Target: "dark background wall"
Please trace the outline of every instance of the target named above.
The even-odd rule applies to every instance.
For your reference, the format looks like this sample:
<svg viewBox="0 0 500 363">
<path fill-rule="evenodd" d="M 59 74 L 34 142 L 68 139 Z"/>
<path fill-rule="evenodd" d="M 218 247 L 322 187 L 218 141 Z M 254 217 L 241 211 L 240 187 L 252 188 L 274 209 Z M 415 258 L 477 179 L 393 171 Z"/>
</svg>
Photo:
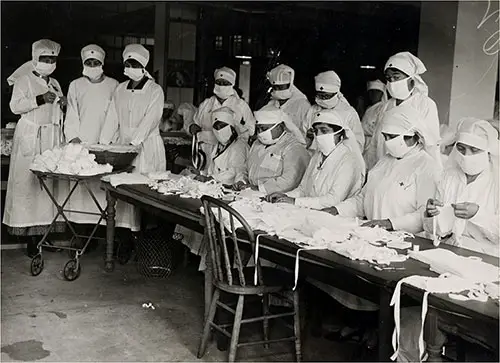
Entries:
<svg viewBox="0 0 500 363">
<path fill-rule="evenodd" d="M 214 68 L 224 65 L 232 66 L 237 70 L 240 61 L 234 57 L 238 53 L 252 55 L 251 106 L 254 106 L 265 90 L 265 71 L 276 62 L 288 64 L 296 70 L 296 84 L 312 100 L 314 96 L 314 74 L 333 68 L 342 78 L 342 91 L 352 104 L 364 91 L 365 83 L 368 79 L 381 75 L 381 68 L 388 57 L 395 52 L 408 50 L 416 54 L 419 34 L 420 4 L 416 2 L 339 1 L 335 2 L 182 2 L 200 8 L 198 28 L 204 55 L 196 75 L 196 86 L 209 91 L 213 84 L 212 76 Z M 117 56 L 108 59 L 105 68 L 108 74 L 123 81 L 122 69 L 119 54 L 124 42 L 112 46 L 103 43 L 103 35 L 127 36 L 154 39 L 155 2 L 3 2 L 1 3 L 2 37 L 2 125 L 14 118 L 8 107 L 11 89 L 7 86 L 6 79 L 18 66 L 31 58 L 31 43 L 42 38 L 49 38 L 61 43 L 62 49 L 55 76 L 65 91 L 71 80 L 81 76 L 80 48 L 92 41 L 103 46 L 109 52 L 118 52 Z M 373 65 L 377 67 L 377 71 L 360 69 L 360 65 Z M 222 40 L 222 46 L 216 44 L 216 37 Z M 154 47 L 149 43 L 150 50 L 154 53 Z M 149 67 L 152 71 L 152 55 Z"/>
</svg>

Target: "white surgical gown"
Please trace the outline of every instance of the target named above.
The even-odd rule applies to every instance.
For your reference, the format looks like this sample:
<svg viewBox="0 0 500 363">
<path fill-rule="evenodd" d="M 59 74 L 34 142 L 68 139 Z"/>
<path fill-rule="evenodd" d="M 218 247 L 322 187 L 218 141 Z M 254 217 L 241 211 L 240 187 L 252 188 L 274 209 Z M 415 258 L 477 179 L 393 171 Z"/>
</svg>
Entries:
<svg viewBox="0 0 500 363">
<path fill-rule="evenodd" d="M 55 216 L 56 211 L 52 202 L 36 177 L 29 169 L 31 163 L 36 155 L 58 146 L 60 140 L 59 136 L 62 131 L 58 125 L 61 115 L 61 111 L 58 104 L 44 104 L 38 107 L 36 97 L 50 91 L 54 93 L 59 97 L 63 95 L 59 83 L 51 77 L 48 82 L 30 72 L 16 80 L 10 103 L 10 108 L 13 113 L 21 116 L 14 133 L 13 148 L 11 156 L 3 223 L 12 228 L 14 234 L 30 234 L 34 235 L 43 234 L 43 226 L 48 226 Z M 56 198 L 59 194 L 60 182 L 49 179 L 46 184 Z M 23 228 L 33 227 L 28 231 L 20 232 Z"/>
<path fill-rule="evenodd" d="M 423 232 L 423 213 L 428 198 L 435 194 L 436 186 L 440 176 L 440 169 L 435 160 L 418 144 L 417 147 L 400 160 L 387 154 L 368 174 L 367 182 L 359 194 L 335 206 L 341 216 L 352 217 L 365 217 L 370 220 L 389 219 L 395 230 L 401 230 L 413 233 Z"/>
<path fill-rule="evenodd" d="M 323 156 L 321 152 L 316 151 L 309 163 L 303 178 L 301 182 L 297 188 L 286 194 L 290 197 L 295 198 L 295 205 L 319 210 L 324 208 L 331 207 L 342 201 L 355 195 L 362 188 L 365 173 L 364 168 L 350 148 L 346 146 L 344 142 L 341 142 L 322 164 L 320 164 Z"/>
<path fill-rule="evenodd" d="M 115 79 L 106 76 L 101 83 L 92 83 L 85 77 L 81 77 L 70 83 L 68 94 L 68 108 L 65 121 L 64 130 L 65 135 L 68 142 L 75 138 L 79 138 L 83 143 L 91 145 L 98 143 L 105 117 L 113 95 L 118 83 Z M 95 213 L 99 213 L 99 210 L 90 196 L 88 191 L 83 185 L 79 185 L 74 192 L 68 203 L 68 209 Z M 105 193 L 100 187 L 101 181 L 89 181 L 88 184 L 102 208 L 106 208 L 106 198 Z M 98 220 L 98 216 L 69 212 L 68 217 L 72 222 L 79 223 L 95 224 Z M 117 226 L 122 227 L 119 222 L 119 217 L 117 217 Z M 105 218 L 100 224 L 105 224 Z"/>
<path fill-rule="evenodd" d="M 212 96 L 204 100 L 200 105 L 193 117 L 193 122 L 201 127 L 202 131 L 197 134 L 198 142 L 202 143 L 201 147 L 208 158 L 212 153 L 213 148 L 217 145 L 218 142 L 213 132 L 211 112 L 222 107 L 228 107 L 235 112 L 236 122 L 236 130 L 240 138 L 246 141 L 255 133 L 255 119 L 251 110 L 247 103 L 236 94 L 234 94 L 227 99 L 220 103 L 216 96 Z"/>
<path fill-rule="evenodd" d="M 454 235 L 449 239 L 444 242 L 468 249 L 495 256 L 499 256 L 499 192 L 498 173 L 495 175 L 494 169 L 490 163 L 490 168 L 481 173 L 476 180 L 467 185 L 465 173 L 457 167 L 453 167 L 446 169 L 442 178 L 438 186 L 435 198 L 441 202 L 446 206 L 452 204 L 464 202 L 475 203 L 479 205 L 479 209 L 475 216 L 467 220 L 454 217 L 452 222 Z M 432 238 L 433 226 L 433 218 L 424 218 L 424 230 L 429 233 L 428 237 Z M 440 235 L 452 231 L 441 231 L 437 222 L 437 231 Z M 454 233 L 461 234 L 458 238 Z"/>
<path fill-rule="evenodd" d="M 299 185 L 310 160 L 309 154 L 305 148 L 292 134 L 285 132 L 276 144 L 267 146 L 258 141 L 254 142 L 250 150 L 247 164 L 248 176 L 248 181 L 251 185 L 258 186 L 259 190 L 267 194 L 275 192 L 280 192 L 285 193 L 294 189 Z"/>
<path fill-rule="evenodd" d="M 339 102 L 337 106 L 332 109 L 337 112 L 344 119 L 345 125 L 349 127 L 355 136 L 356 140 L 361 152 L 363 151 L 365 140 L 364 132 L 360 121 L 359 116 L 355 109 L 343 98 Z M 305 134 L 312 126 L 315 114 L 323 108 L 316 104 L 311 106 L 307 113 L 306 118 L 306 123 L 303 125 L 302 130 Z M 315 150 L 316 146 L 314 141 L 310 148 Z"/>
<path fill-rule="evenodd" d="M 164 94 L 162 88 L 151 79 L 147 79 L 142 85 L 135 89 L 128 89 L 129 81 L 121 83 L 115 90 L 100 137 L 100 143 L 107 144 L 114 142 L 121 144 L 140 146 L 139 153 L 133 164 L 135 173 L 146 173 L 166 170 L 166 158 L 164 144 L 159 131 L 159 127 L 163 111 L 164 101 Z M 119 202 L 117 204 L 117 220 L 124 218 L 123 226 L 135 230 L 139 229 L 139 217 L 132 205 Z"/>
<path fill-rule="evenodd" d="M 438 145 L 440 138 L 440 128 L 437 107 L 434 101 L 425 94 L 418 92 L 414 92 L 408 99 L 404 101 L 397 107 L 395 99 L 390 99 L 384 103 L 383 109 L 380 111 L 378 120 L 376 122 L 376 128 L 370 141 L 365 150 L 364 155 L 368 171 L 386 154 L 385 147 L 384 138 L 381 132 L 382 126 L 382 118 L 385 112 L 392 108 L 409 105 L 419 112 L 422 118 L 422 122 L 429 131 L 425 141 L 427 150 L 440 164 L 440 151 Z"/>
<path fill-rule="evenodd" d="M 303 129 L 303 125 L 306 121 L 307 113 L 311 106 L 308 100 L 304 94 L 297 89 L 292 93 L 292 97 L 284 103 L 280 105 L 279 101 L 273 99 L 265 106 L 263 108 L 267 106 L 272 105 L 279 108 L 289 116 L 297 127 L 302 133 L 305 138 L 305 132 Z"/>
<path fill-rule="evenodd" d="M 361 124 L 364 132 L 365 140 L 364 149 L 368 146 L 373 135 L 376 129 L 379 118 L 384 108 L 384 103 L 381 101 L 373 105 L 368 108 L 362 118 Z"/>
<path fill-rule="evenodd" d="M 221 154 L 217 156 L 217 148 L 213 149 L 210 159 L 208 162 L 208 175 L 223 184 L 230 185 L 234 184 L 238 180 L 246 180 L 246 165 L 249 147 L 246 141 L 241 139 L 237 139 Z"/>
</svg>

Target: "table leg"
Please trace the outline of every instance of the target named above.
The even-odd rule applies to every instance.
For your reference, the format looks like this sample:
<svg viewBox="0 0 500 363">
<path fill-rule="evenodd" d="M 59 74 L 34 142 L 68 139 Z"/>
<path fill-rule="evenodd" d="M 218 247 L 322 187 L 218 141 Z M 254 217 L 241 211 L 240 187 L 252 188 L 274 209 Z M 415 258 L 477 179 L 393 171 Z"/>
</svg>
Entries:
<svg viewBox="0 0 500 363">
<path fill-rule="evenodd" d="M 378 360 L 382 362 L 389 362 L 392 354 L 391 348 L 392 335 L 394 327 L 394 320 L 392 310 L 390 303 L 392 295 L 390 291 L 389 291 L 384 288 L 380 288 L 379 303 L 379 323 L 378 327 L 379 335 L 379 343 Z"/>
<path fill-rule="evenodd" d="M 445 342 L 444 334 L 439 330 L 438 312 L 433 309 L 429 307 L 426 318 L 424 329 L 424 335 L 426 343 L 426 348 L 428 356 L 428 361 L 433 362 L 442 362 L 442 355 L 441 357 L 442 348 Z"/>
<path fill-rule="evenodd" d="M 108 189 L 106 192 L 107 207 L 106 220 L 107 224 L 106 243 L 106 251 L 105 270 L 108 272 L 112 272 L 114 269 L 113 253 L 114 251 L 115 229 L 115 217 L 116 211 L 115 207 L 116 203 L 116 198 L 112 195 Z"/>
</svg>

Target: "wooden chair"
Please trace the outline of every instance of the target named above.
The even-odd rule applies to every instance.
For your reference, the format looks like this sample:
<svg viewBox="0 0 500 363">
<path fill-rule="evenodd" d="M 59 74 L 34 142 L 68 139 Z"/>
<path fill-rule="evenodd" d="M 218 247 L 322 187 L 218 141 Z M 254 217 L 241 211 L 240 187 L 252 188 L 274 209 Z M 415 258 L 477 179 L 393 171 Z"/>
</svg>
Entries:
<svg viewBox="0 0 500 363">
<path fill-rule="evenodd" d="M 293 293 L 293 309 L 289 312 L 271 314 L 269 310 L 269 295 L 292 291 L 293 279 L 290 275 L 275 269 L 266 269 L 261 267 L 259 261 L 256 262 L 257 270 L 257 284 L 254 284 L 254 277 L 255 267 L 245 268 L 239 244 L 249 243 L 238 239 L 236 232 L 236 221 L 241 224 L 248 237 L 245 241 L 249 241 L 253 252 L 255 253 L 255 234 L 242 216 L 236 211 L 224 202 L 208 196 L 202 196 L 202 200 L 206 222 L 206 230 L 208 237 L 208 252 L 212 266 L 214 291 L 209 312 L 204 325 L 203 333 L 197 357 L 202 358 L 206 350 L 212 328 L 222 333 L 230 339 L 229 356 L 228 361 L 234 363 L 238 347 L 261 344 L 266 347 L 270 344 L 292 340 L 295 344 L 296 361 L 301 362 L 300 320 L 299 315 L 299 292 L 297 288 Z M 293 335 L 285 338 L 269 340 L 269 321 L 276 318 L 293 317 Z M 263 322 L 263 340 L 240 343 L 239 339 L 241 324 Z M 242 319 L 245 300 L 253 296 L 262 296 L 262 316 Z M 217 308 L 221 308 L 234 315 L 234 324 L 217 324 L 214 319 Z M 236 310 L 219 300 L 221 292 L 237 296 Z M 224 226 L 223 215 L 229 220 L 228 225 Z M 278 279 L 272 283 L 263 277 Z M 226 329 L 232 326 L 231 332 Z"/>
</svg>

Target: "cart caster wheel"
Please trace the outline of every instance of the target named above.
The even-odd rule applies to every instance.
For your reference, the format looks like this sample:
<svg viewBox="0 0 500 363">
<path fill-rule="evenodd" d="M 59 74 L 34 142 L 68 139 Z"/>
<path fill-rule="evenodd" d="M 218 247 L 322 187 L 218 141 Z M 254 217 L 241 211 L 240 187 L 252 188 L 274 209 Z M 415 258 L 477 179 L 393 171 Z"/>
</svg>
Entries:
<svg viewBox="0 0 500 363">
<path fill-rule="evenodd" d="M 33 257 L 30 268 L 32 276 L 38 276 L 43 270 L 44 266 L 44 262 L 40 253 Z"/>
<path fill-rule="evenodd" d="M 106 272 L 113 272 L 115 267 L 114 262 L 106 262 L 105 264 L 105 268 Z"/>
<path fill-rule="evenodd" d="M 64 278 L 68 281 L 73 281 L 77 279 L 80 275 L 81 271 L 80 263 L 76 259 L 72 259 L 67 262 L 64 267 L 63 274 L 64 274 Z"/>
</svg>

